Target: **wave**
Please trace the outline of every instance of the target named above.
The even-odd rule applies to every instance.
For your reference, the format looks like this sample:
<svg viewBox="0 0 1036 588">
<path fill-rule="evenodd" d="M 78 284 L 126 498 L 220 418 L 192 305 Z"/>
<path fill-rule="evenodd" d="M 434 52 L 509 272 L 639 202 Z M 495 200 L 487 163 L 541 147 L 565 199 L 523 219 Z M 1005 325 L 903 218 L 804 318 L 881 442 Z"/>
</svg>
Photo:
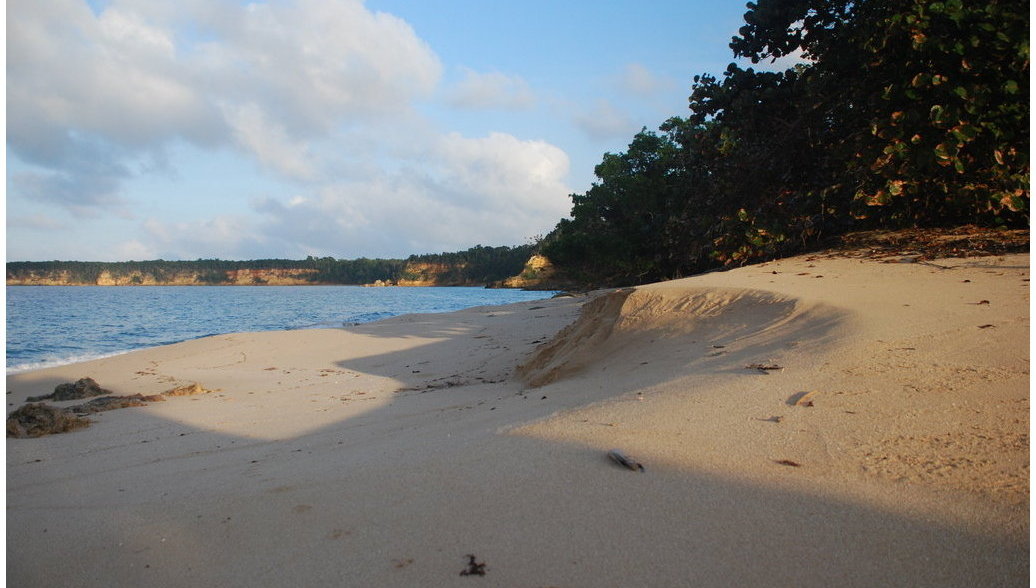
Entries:
<svg viewBox="0 0 1036 588">
<path fill-rule="evenodd" d="M 6 370 L 7 375 L 11 375 L 29 371 L 68 365 L 112 357 L 135 351 L 132 349 L 128 349 L 120 351 L 103 353 L 82 353 L 56 357 L 49 357 L 39 361 L 16 363 L 7 365 Z"/>
</svg>

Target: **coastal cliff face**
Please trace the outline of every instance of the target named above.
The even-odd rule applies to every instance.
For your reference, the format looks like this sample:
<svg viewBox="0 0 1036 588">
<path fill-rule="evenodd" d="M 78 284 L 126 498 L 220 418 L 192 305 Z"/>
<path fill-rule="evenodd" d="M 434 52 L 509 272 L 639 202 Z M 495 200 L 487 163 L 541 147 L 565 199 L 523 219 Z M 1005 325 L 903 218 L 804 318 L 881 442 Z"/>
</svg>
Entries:
<svg viewBox="0 0 1036 588">
<path fill-rule="evenodd" d="M 37 268 L 8 268 L 6 285 L 87 286 L 149 286 L 172 285 L 193 286 L 216 285 L 291 285 L 356 284 L 364 282 L 331 280 L 317 269 L 297 267 L 258 269 L 154 269 L 130 267 L 121 271 L 116 263 L 103 269 L 95 267 L 92 271 Z M 541 255 L 534 255 L 526 262 L 520 274 L 504 279 L 486 277 L 486 269 L 463 262 L 444 262 L 410 261 L 393 273 L 398 277 L 372 280 L 364 286 L 430 286 L 434 287 L 453 286 L 513 288 L 536 290 L 559 290 L 575 287 L 570 280 L 566 281 L 548 259 Z"/>
<path fill-rule="evenodd" d="M 109 271 L 102 271 L 93 282 L 80 279 L 74 279 L 68 271 L 31 273 L 27 275 L 7 276 L 6 285 L 81 286 L 86 285 L 109 286 L 131 286 L 182 285 L 187 286 L 220 284 L 221 285 L 307 285 L 315 283 L 307 278 L 317 271 L 312 269 L 246 269 L 221 272 L 222 280 L 216 281 L 209 275 L 203 275 L 198 272 L 184 272 L 165 277 L 160 280 L 150 273 L 137 271 L 124 274 L 114 274 Z"/>
<path fill-rule="evenodd" d="M 315 283 L 307 278 L 318 271 L 309 269 L 288 269 L 254 270 L 232 270 L 227 272 L 231 284 L 236 285 L 307 285 Z"/>
<path fill-rule="evenodd" d="M 409 262 L 394 285 L 401 286 L 482 286 L 486 284 L 476 282 L 463 278 L 463 270 L 468 264 L 449 264 L 443 263 Z"/>
</svg>

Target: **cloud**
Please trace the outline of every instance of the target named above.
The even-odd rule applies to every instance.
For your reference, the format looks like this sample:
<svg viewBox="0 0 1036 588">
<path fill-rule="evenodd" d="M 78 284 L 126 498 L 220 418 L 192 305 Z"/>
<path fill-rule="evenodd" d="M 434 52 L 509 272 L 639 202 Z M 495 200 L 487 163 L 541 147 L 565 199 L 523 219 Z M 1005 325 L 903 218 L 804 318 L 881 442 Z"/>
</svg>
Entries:
<svg viewBox="0 0 1036 588">
<path fill-rule="evenodd" d="M 493 109 L 518 110 L 532 107 L 535 102 L 535 97 L 525 80 L 517 76 L 510 76 L 497 72 L 481 73 L 465 68 L 465 77 L 448 94 L 447 102 L 454 107 L 465 109 Z"/>
<path fill-rule="evenodd" d="M 95 243 L 90 254 L 100 258 L 250 258 L 316 255 L 403 257 L 416 252 L 466 249 L 475 244 L 512 245 L 549 230 L 568 212 L 568 154 L 552 144 L 497 132 L 475 137 L 443 132 L 413 105 L 436 94 L 443 71 L 437 57 L 403 20 L 367 9 L 360 0 L 277 0 L 249 4 L 203 1 L 114 0 L 96 13 L 74 0 L 10 0 L 7 14 L 13 23 L 8 40 L 8 146 L 20 163 L 9 181 L 10 197 L 18 202 L 18 218 L 29 219 L 44 207 L 59 207 L 79 217 L 122 215 L 108 223 L 107 240 Z M 159 218 L 154 211 L 174 208 L 146 206 L 146 188 L 127 193 L 126 184 L 139 174 L 162 174 L 175 179 L 192 171 L 173 169 L 183 151 L 232 152 L 226 159 L 251 161 L 274 178 L 272 182 L 247 184 L 265 192 L 223 196 L 218 214 L 184 209 Z M 465 70 L 465 77 L 445 94 L 457 109 L 514 109 L 532 107 L 536 97 L 521 77 Z M 69 239 L 88 234 L 94 224 L 74 223 Z"/>
<path fill-rule="evenodd" d="M 307 192 L 259 199 L 252 204 L 256 215 L 174 223 L 150 219 L 146 224 L 148 236 L 143 242 L 147 251 L 186 258 L 211 256 L 213 251 L 244 258 L 279 256 L 405 257 L 413 253 L 461 250 L 479 243 L 490 245 L 516 245 L 551 229 L 570 206 L 565 178 L 570 162 L 563 150 L 541 141 L 521 140 L 505 133 L 492 133 L 483 137 L 469 138 L 456 134 L 441 135 L 408 161 L 370 169 L 366 175 L 353 175 L 334 182 L 310 186 Z"/>
<path fill-rule="evenodd" d="M 100 210 L 126 215 L 126 202 L 120 192 L 120 182 L 131 174 L 130 169 L 119 161 L 124 152 L 102 141 L 93 140 L 76 133 L 70 133 L 64 147 L 52 155 L 53 168 L 33 166 L 20 170 L 9 172 L 9 187 L 11 191 L 30 201 L 63 207 L 80 216 L 95 216 Z"/>
<path fill-rule="evenodd" d="M 622 70 L 615 80 L 615 84 L 620 91 L 637 97 L 650 97 L 670 91 L 676 87 L 676 82 L 671 78 L 654 74 L 640 63 L 628 63 Z"/>
<path fill-rule="evenodd" d="M 282 125 L 268 119 L 267 115 L 254 102 L 234 107 L 226 107 L 226 118 L 239 145 L 255 156 L 261 164 L 286 176 L 299 179 L 312 179 L 316 173 L 312 163 L 313 156 L 306 145 L 292 140 Z"/>
<path fill-rule="evenodd" d="M 763 61 L 754 66 L 758 69 L 763 69 L 769 71 L 783 71 L 793 68 L 798 65 L 808 65 L 814 62 L 805 56 L 804 52 L 800 47 L 788 54 L 770 61 Z"/>
<path fill-rule="evenodd" d="M 126 177 L 127 162 L 145 151 L 159 152 L 178 140 L 206 149 L 235 145 L 273 171 L 292 177 L 310 177 L 315 171 L 303 162 L 305 141 L 324 138 L 342 125 L 361 123 L 369 117 L 389 117 L 434 90 L 442 73 L 438 58 L 404 21 L 387 14 L 368 11 L 360 0 L 285 0 L 246 5 L 187 1 L 170 10 L 167 3 L 138 0 L 115 1 L 98 14 L 75 0 L 10 0 L 7 17 L 15 24 L 8 30 L 8 146 L 19 159 L 47 171 L 21 182 L 31 193 L 14 190 L 14 197 L 35 197 L 79 211 L 107 205 L 96 193 L 78 197 L 68 190 L 47 196 L 44 192 L 85 181 L 99 186 L 107 183 L 110 195 Z M 67 160 L 92 158 L 100 166 L 66 166 Z M 120 156 L 121 167 L 105 163 L 112 153 Z M 118 173 L 86 175 L 89 167 Z M 83 145 L 105 145 L 103 150 L 86 150 Z"/>
<path fill-rule="evenodd" d="M 573 117 L 573 123 L 588 136 L 595 140 L 603 140 L 631 136 L 639 129 L 630 116 L 616 108 L 613 104 L 606 100 L 600 98 L 591 109 L 580 112 Z"/>
<path fill-rule="evenodd" d="M 570 163 L 565 152 L 543 141 L 521 140 L 505 133 L 492 133 L 484 137 L 470 139 L 454 133 L 439 138 L 421 157 L 394 170 L 383 169 L 372 175 L 325 185 L 308 197 L 293 196 L 287 203 L 268 197 L 255 206 L 265 217 L 260 232 L 285 244 L 295 243 L 307 254 L 352 257 L 386 255 L 404 256 L 417 252 L 465 249 L 475 244 L 514 245 L 551 228 L 567 211 L 569 190 L 564 181 Z"/>
</svg>

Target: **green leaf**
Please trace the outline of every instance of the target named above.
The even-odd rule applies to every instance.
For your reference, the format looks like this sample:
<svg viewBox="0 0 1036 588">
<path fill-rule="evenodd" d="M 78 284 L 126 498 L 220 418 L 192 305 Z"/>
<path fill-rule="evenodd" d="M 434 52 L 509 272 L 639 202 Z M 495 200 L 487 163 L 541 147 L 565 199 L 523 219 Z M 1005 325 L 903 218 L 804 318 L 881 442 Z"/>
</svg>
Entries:
<svg viewBox="0 0 1036 588">
<path fill-rule="evenodd" d="M 1019 86 L 1016 80 L 1008 80 L 1004 85 L 1004 90 L 1009 94 L 1017 94 L 1019 91 Z"/>
<path fill-rule="evenodd" d="M 979 129 L 972 125 L 966 124 L 962 124 L 951 129 L 951 133 L 959 140 L 965 143 L 974 140 L 980 133 Z"/>
</svg>

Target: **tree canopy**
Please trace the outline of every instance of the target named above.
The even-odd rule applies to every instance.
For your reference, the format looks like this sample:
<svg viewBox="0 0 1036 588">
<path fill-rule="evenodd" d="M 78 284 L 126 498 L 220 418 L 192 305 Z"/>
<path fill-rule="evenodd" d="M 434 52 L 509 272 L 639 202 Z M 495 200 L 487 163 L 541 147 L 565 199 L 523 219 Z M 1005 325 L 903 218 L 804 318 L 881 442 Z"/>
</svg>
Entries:
<svg viewBox="0 0 1036 588">
<path fill-rule="evenodd" d="M 762 0 L 746 5 L 745 24 L 730 44 L 734 55 L 758 64 L 792 56 L 801 62 L 780 73 L 730 65 L 722 77 L 694 75 L 688 116 L 670 118 L 656 132 L 641 130 L 622 154 L 606 154 L 595 170 L 598 180 L 585 194 L 573 194 L 571 219 L 563 219 L 543 243 L 543 250 L 554 262 L 588 278 L 623 284 L 675 277 L 724 264 L 737 264 L 806 249 L 828 236 L 859 228 L 966 224 L 1027 226 L 1029 201 L 1029 121 L 1028 2 L 991 0 L 983 3 L 873 0 Z"/>
</svg>

